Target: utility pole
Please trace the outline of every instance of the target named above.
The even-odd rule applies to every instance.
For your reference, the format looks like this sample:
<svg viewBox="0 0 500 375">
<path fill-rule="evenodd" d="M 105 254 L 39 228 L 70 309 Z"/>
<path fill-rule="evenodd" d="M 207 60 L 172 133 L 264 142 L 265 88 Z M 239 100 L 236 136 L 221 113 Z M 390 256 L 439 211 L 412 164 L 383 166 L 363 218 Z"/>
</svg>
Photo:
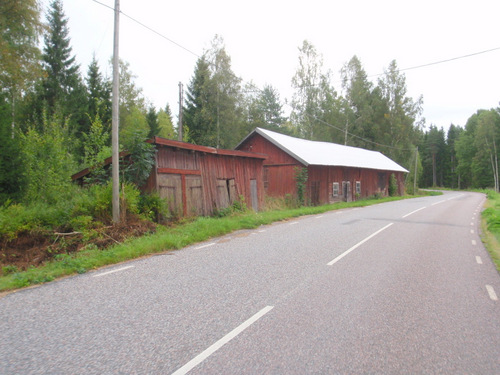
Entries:
<svg viewBox="0 0 500 375">
<path fill-rule="evenodd" d="M 416 148 L 415 164 L 414 179 L 414 190 L 413 194 L 415 195 L 417 191 L 416 192 L 416 188 L 417 182 L 416 184 L 417 176 L 417 171 L 418 163 L 417 165 L 418 157 L 418 145 Z"/>
<path fill-rule="evenodd" d="M 178 132 L 178 140 L 182 142 L 183 140 L 183 86 L 182 82 L 179 82 L 179 113 Z"/>
<path fill-rule="evenodd" d="M 119 17 L 120 11 L 119 4 L 119 0 L 115 0 L 114 29 L 113 62 L 113 76 L 112 99 L 112 209 L 113 223 L 117 223 L 120 221 L 119 176 Z"/>
</svg>

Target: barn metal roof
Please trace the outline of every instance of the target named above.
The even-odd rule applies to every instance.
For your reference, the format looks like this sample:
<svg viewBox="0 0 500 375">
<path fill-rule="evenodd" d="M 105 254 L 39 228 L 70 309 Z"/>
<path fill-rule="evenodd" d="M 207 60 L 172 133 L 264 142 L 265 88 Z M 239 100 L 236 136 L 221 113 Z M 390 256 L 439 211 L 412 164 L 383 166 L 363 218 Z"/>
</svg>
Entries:
<svg viewBox="0 0 500 375">
<path fill-rule="evenodd" d="M 339 166 L 371 169 L 402 172 L 409 172 L 407 170 L 389 158 L 377 151 L 373 151 L 355 147 L 341 145 L 333 143 L 305 140 L 285 135 L 261 128 L 257 128 L 240 143 L 240 145 L 248 138 L 255 133 L 259 134 L 272 143 L 306 166 L 310 165 Z"/>
</svg>

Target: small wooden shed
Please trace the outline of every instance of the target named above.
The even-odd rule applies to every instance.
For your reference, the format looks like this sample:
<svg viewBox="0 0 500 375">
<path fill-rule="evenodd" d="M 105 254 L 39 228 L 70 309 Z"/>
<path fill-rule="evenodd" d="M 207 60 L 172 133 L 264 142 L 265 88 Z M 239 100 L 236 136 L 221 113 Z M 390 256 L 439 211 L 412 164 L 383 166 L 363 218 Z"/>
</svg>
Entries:
<svg viewBox="0 0 500 375">
<path fill-rule="evenodd" d="M 185 216 L 198 215 L 211 215 L 216 210 L 223 210 L 242 197 L 248 206 L 257 211 L 263 207 L 264 201 L 263 174 L 263 162 L 267 156 L 241 151 L 219 149 L 166 139 L 155 136 L 152 141 L 156 148 L 156 160 L 154 169 L 145 186 L 145 191 L 158 191 L 161 197 L 167 199 L 171 209 Z"/>
<path fill-rule="evenodd" d="M 264 154 L 268 156 L 264 163 L 264 187 L 266 194 L 272 197 L 282 197 L 288 194 L 296 197 L 297 191 L 297 185 L 295 177 L 297 167 L 307 168 L 308 175 L 307 188 L 307 197 L 313 205 L 345 201 L 350 201 L 376 195 L 387 196 L 391 174 L 395 177 L 397 182 L 398 194 L 404 194 L 404 175 L 407 170 L 379 152 L 331 143 L 305 140 L 285 135 L 264 129 L 257 128 L 239 143 L 236 149 L 242 151 Z"/>
<path fill-rule="evenodd" d="M 156 147 L 155 162 L 152 172 L 142 190 L 149 192 L 157 191 L 161 197 L 166 199 L 171 211 L 179 216 L 206 216 L 211 215 L 217 210 L 223 210 L 235 202 L 243 199 L 248 206 L 256 211 L 260 210 L 264 204 L 263 171 L 263 161 L 268 157 L 259 154 L 233 150 L 226 150 L 192 144 L 159 137 L 155 137 L 147 141 Z M 91 172 L 87 169 L 73 175 L 73 180 L 83 181 L 83 177 Z M 127 153 L 121 153 L 121 157 L 126 157 Z M 105 163 L 111 164 L 111 157 Z"/>
</svg>

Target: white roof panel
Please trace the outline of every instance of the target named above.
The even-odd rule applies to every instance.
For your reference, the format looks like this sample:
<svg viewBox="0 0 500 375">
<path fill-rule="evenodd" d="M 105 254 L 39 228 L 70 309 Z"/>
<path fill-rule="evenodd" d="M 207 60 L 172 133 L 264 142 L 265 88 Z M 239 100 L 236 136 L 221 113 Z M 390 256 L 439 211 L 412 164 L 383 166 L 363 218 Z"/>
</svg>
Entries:
<svg viewBox="0 0 500 375">
<path fill-rule="evenodd" d="M 333 143 L 313 141 L 301 139 L 285 135 L 261 128 L 256 128 L 255 131 L 305 165 L 339 166 L 382 170 L 402 172 L 409 172 L 407 170 L 389 158 L 377 151 L 373 151 L 355 147 L 341 145 Z"/>
</svg>

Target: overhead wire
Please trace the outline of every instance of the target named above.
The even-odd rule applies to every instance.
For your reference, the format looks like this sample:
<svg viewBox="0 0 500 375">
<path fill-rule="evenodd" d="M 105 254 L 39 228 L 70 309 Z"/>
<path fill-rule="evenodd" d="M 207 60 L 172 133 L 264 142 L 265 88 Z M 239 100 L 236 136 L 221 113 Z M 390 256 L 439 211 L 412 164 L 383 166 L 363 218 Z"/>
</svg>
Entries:
<svg viewBox="0 0 500 375">
<path fill-rule="evenodd" d="M 418 69 L 426 67 L 445 63 L 457 60 L 475 56 L 500 50 L 500 47 L 495 47 L 490 49 L 472 53 L 451 58 L 414 66 L 406 68 L 398 69 L 397 72 L 401 72 Z M 171 39 L 140 21 L 120 10 L 120 14 L 121 14 L 144 28 L 155 34 L 198 58 L 202 58 L 203 55 L 200 55 L 185 47 L 179 43 Z M 345 131 L 345 130 L 318 118 L 312 115 L 308 115 L 317 121 L 325 125 L 346 133 L 350 136 L 378 146 L 404 151 L 414 151 L 410 149 L 398 148 L 393 146 L 381 144 L 364 138 L 354 134 Z M 91 0 L 98 4 L 114 11 L 114 8 L 98 0 Z M 247 82 L 247 85 L 255 87 L 256 91 L 261 93 L 264 91 L 261 89 L 252 82 Z M 385 74 L 386 72 L 367 76 L 367 78 L 378 77 Z M 240 80 L 242 79 L 233 73 L 234 77 Z M 215 65 L 210 62 L 207 62 L 211 65 Z"/>
</svg>

